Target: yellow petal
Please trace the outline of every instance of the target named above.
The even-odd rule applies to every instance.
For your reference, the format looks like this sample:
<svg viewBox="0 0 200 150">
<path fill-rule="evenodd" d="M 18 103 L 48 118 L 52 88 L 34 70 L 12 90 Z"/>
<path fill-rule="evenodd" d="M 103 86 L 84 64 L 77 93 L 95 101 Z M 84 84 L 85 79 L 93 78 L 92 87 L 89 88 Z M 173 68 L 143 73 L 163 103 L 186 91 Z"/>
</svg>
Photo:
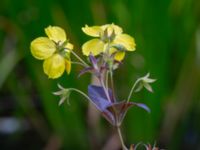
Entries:
<svg viewBox="0 0 200 150">
<path fill-rule="evenodd" d="M 50 26 L 46 28 L 45 27 L 45 32 L 49 38 L 50 39 L 57 43 L 60 42 L 62 43 L 66 41 L 66 36 L 65 32 L 62 28 L 55 26 Z"/>
<path fill-rule="evenodd" d="M 65 48 L 70 49 L 68 50 L 73 50 L 73 46 L 74 48 L 73 44 L 72 44 L 68 42 L 65 46 Z"/>
<path fill-rule="evenodd" d="M 101 40 L 97 39 L 93 39 L 83 44 L 82 49 L 83 54 L 87 56 L 91 53 L 95 56 L 96 55 L 101 54 L 99 53 L 103 52 L 104 48 L 104 44 Z"/>
<path fill-rule="evenodd" d="M 116 36 L 113 42 L 113 44 L 118 44 L 123 46 L 126 50 L 130 51 L 134 51 L 136 48 L 136 46 L 134 38 L 127 34 L 120 34 Z"/>
<path fill-rule="evenodd" d="M 108 33 L 108 37 L 109 36 L 112 34 L 113 30 L 116 35 L 123 33 L 121 32 L 123 32 L 122 28 L 112 23 L 113 24 L 107 24 L 100 27 L 105 31 L 107 29 Z"/>
<path fill-rule="evenodd" d="M 117 52 L 114 57 L 115 60 L 119 61 L 123 60 L 125 56 L 125 52 Z"/>
<path fill-rule="evenodd" d="M 71 61 L 65 59 L 65 63 L 66 71 L 69 75 L 71 71 Z"/>
<path fill-rule="evenodd" d="M 49 76 L 47 77 L 54 79 L 59 77 L 64 73 L 65 69 L 65 60 L 62 56 L 58 54 L 55 54 L 45 60 L 43 64 L 44 73 L 47 75 Z"/>
<path fill-rule="evenodd" d="M 43 37 L 39 37 L 35 39 L 31 42 L 31 43 L 30 47 L 32 55 L 37 59 L 41 60 L 45 59 L 49 57 L 56 51 L 56 47 L 55 43 L 48 39 L 49 38 Z"/>
<path fill-rule="evenodd" d="M 90 27 L 87 25 L 84 26 L 86 27 L 82 27 L 82 31 L 86 34 L 93 37 L 99 37 L 102 30 L 100 26 L 94 26 Z"/>
<path fill-rule="evenodd" d="M 117 49 L 111 46 L 110 45 L 109 52 L 111 54 L 117 51 Z M 106 44 L 106 46 L 107 46 L 107 45 Z M 105 49 L 106 49 L 106 48 L 105 47 Z"/>
<path fill-rule="evenodd" d="M 123 60 L 125 56 L 125 52 L 121 51 L 118 51 L 116 48 L 112 47 L 109 49 L 109 53 L 111 56 L 114 52 L 115 54 L 114 55 L 114 59 L 118 61 L 119 61 Z"/>
</svg>

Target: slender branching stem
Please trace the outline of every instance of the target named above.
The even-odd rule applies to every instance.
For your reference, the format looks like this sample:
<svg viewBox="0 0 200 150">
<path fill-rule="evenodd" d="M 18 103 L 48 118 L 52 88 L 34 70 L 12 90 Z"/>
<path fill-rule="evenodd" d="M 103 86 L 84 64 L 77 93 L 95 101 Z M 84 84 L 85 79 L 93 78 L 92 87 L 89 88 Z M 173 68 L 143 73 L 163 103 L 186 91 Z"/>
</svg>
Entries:
<svg viewBox="0 0 200 150">
<path fill-rule="evenodd" d="M 86 67 L 84 66 L 86 65 L 81 62 L 79 62 L 71 61 L 71 64 L 75 64 L 80 65 L 84 67 Z"/>
<path fill-rule="evenodd" d="M 107 56 L 109 56 L 110 42 L 109 41 L 105 50 L 106 57 Z"/>
<path fill-rule="evenodd" d="M 117 129 L 120 140 L 122 147 L 123 150 L 128 150 L 124 143 L 123 139 L 120 128 L 118 125 Z"/>
<path fill-rule="evenodd" d="M 105 85 L 108 90 L 108 85 L 109 73 L 110 72 L 106 71 L 105 76 Z"/>
<path fill-rule="evenodd" d="M 73 51 L 71 51 L 72 54 L 83 64 L 84 64 L 85 67 L 89 67 L 89 65 L 80 57 Z"/>
<path fill-rule="evenodd" d="M 112 69 L 110 72 L 109 70 L 110 76 L 110 78 L 111 82 L 110 80 L 111 84 L 111 88 L 114 96 L 115 96 L 115 91 L 114 85 L 113 74 Z M 116 98 L 117 97 L 115 97 L 115 98 Z"/>
<path fill-rule="evenodd" d="M 136 80 L 136 81 L 133 85 L 127 99 L 127 102 L 129 102 L 132 95 L 134 91 L 136 86 L 140 81 L 140 79 Z"/>
<path fill-rule="evenodd" d="M 83 92 L 82 91 L 75 88 L 70 88 L 67 90 L 75 91 L 82 95 L 83 96 L 95 105 L 88 95 Z"/>
<path fill-rule="evenodd" d="M 105 86 L 104 81 L 101 76 L 99 79 L 101 86 L 102 86 L 108 100 L 108 101 L 112 102 L 111 101 L 108 90 Z"/>
</svg>

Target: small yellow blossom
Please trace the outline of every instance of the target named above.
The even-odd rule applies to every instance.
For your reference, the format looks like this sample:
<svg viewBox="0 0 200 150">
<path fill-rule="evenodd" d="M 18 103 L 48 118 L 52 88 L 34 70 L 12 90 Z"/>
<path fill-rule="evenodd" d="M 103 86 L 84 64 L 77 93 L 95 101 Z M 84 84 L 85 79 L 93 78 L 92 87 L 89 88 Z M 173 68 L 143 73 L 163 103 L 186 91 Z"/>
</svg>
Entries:
<svg viewBox="0 0 200 150">
<path fill-rule="evenodd" d="M 115 60 L 121 61 L 125 56 L 125 51 L 134 51 L 136 48 L 136 46 L 134 38 L 127 34 L 124 34 L 122 28 L 114 24 L 105 24 L 107 25 L 98 26 L 94 26 L 90 27 L 86 25 L 86 26 L 82 28 L 82 31 L 86 34 L 90 36 L 95 37 L 95 39 L 90 40 L 83 44 L 82 49 L 83 54 L 87 56 L 91 53 L 95 56 L 101 53 L 106 53 L 108 49 L 108 52 L 110 55 L 114 53 L 115 53 Z"/>
<path fill-rule="evenodd" d="M 66 70 L 68 74 L 70 73 L 71 69 L 71 63 L 69 55 L 70 55 L 70 51 L 73 49 L 73 45 L 67 41 L 67 37 L 65 32 L 62 28 L 55 26 L 50 26 L 46 28 L 45 27 L 45 32 L 47 36 L 48 37 L 39 37 L 33 40 L 31 43 L 30 47 L 32 55 L 37 59 L 42 60 L 44 60 L 43 67 L 44 73 L 50 78 L 54 79 L 60 77 L 64 72 Z"/>
</svg>

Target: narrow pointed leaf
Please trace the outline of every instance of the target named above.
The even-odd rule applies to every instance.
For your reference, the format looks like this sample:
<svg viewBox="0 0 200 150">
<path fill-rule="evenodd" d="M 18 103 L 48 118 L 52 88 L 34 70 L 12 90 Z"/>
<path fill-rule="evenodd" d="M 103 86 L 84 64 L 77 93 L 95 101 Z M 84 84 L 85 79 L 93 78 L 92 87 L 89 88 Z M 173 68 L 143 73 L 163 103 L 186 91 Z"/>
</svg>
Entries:
<svg viewBox="0 0 200 150">
<path fill-rule="evenodd" d="M 149 113 L 151 112 L 151 111 L 147 105 L 140 103 L 135 103 L 135 105 L 139 107 L 144 109 L 145 110 Z"/>
<path fill-rule="evenodd" d="M 86 67 L 88 68 L 83 68 L 85 69 L 81 70 L 78 76 L 79 77 L 86 73 L 94 71 L 93 70 L 93 68 L 91 67 Z"/>
<path fill-rule="evenodd" d="M 98 67 L 97 63 L 97 59 L 91 54 L 89 56 L 90 61 L 93 66 L 95 70 L 99 70 Z"/>
</svg>

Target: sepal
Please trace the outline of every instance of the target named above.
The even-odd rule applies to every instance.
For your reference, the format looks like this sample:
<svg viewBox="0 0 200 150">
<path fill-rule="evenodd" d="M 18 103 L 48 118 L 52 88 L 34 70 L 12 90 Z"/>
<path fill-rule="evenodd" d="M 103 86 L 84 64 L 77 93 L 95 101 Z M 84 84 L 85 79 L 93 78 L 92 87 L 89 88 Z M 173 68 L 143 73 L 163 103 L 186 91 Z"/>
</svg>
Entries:
<svg viewBox="0 0 200 150">
<path fill-rule="evenodd" d="M 66 100 L 67 100 L 67 104 L 69 104 L 69 99 L 71 92 L 72 91 L 63 87 L 59 84 L 58 83 L 58 87 L 60 90 L 52 93 L 55 94 L 53 95 L 60 96 L 59 105 L 58 103 L 59 106 L 63 104 L 65 101 Z"/>
</svg>

